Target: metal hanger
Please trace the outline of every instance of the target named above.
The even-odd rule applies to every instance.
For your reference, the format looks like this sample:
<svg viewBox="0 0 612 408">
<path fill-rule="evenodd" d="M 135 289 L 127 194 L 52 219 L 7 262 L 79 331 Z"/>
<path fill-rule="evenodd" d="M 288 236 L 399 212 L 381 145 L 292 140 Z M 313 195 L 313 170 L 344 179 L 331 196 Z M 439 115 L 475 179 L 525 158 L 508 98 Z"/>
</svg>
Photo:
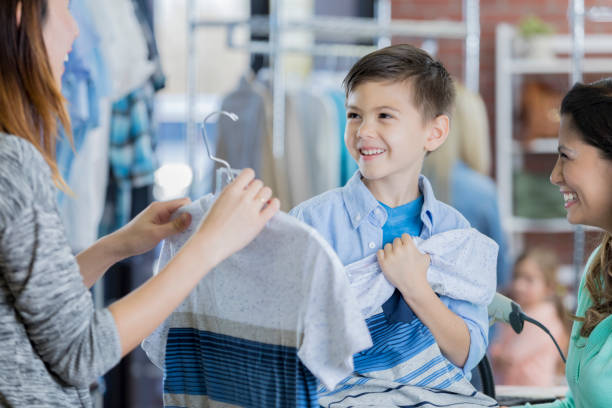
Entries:
<svg viewBox="0 0 612 408">
<path fill-rule="evenodd" d="M 228 184 L 234 180 L 230 164 L 226 161 L 222 159 L 216 157 L 212 155 L 211 150 L 209 146 L 207 134 L 206 129 L 206 122 L 213 116 L 218 114 L 223 115 L 229 117 L 232 121 L 236 122 L 239 118 L 235 113 L 221 110 L 222 111 L 215 111 L 207 115 L 203 120 L 201 126 L 202 135 L 207 151 L 209 158 L 214 161 L 226 167 L 227 171 Z"/>
</svg>

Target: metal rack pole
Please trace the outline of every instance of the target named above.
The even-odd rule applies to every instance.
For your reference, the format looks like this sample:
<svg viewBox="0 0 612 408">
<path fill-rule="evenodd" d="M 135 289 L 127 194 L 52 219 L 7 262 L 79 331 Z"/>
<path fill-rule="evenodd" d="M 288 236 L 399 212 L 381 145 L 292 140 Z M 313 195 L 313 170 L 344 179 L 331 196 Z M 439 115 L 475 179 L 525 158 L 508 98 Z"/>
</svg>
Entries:
<svg viewBox="0 0 612 408">
<path fill-rule="evenodd" d="M 496 147 L 495 151 L 496 161 L 496 178 L 497 192 L 499 199 L 499 209 L 502 220 L 502 227 L 507 231 L 512 231 L 511 225 L 514 212 L 512 194 L 513 183 L 512 174 L 512 142 L 513 132 L 512 109 L 512 87 L 510 63 L 512 59 L 512 51 L 509 45 L 514 34 L 512 28 L 506 24 L 501 24 L 496 28 L 495 73 L 495 96 L 496 126 L 495 133 Z M 511 249 L 517 248 L 516 242 L 512 242 Z M 513 241 L 517 238 L 515 233 L 510 236 Z M 512 252 L 513 257 L 517 254 Z"/>
<path fill-rule="evenodd" d="M 466 87 L 477 94 L 479 90 L 480 36 L 480 17 L 479 0 L 463 0 L 463 19 L 466 25 L 465 50 L 465 66 L 464 79 Z"/>
<path fill-rule="evenodd" d="M 270 68 L 272 72 L 273 82 L 273 155 L 275 159 L 283 158 L 285 151 L 285 85 L 283 55 L 281 51 L 282 43 L 282 33 L 280 21 L 282 17 L 282 0 L 270 0 L 269 29 L 269 40 L 271 45 Z"/>
<path fill-rule="evenodd" d="M 583 72 L 585 32 L 585 28 L 584 24 L 585 16 L 584 0 L 570 0 L 569 5 L 570 9 L 569 13 L 572 36 L 572 72 L 570 82 L 570 87 L 583 80 Z M 577 225 L 574 231 L 574 240 L 573 266 L 575 274 L 575 287 L 577 292 L 579 287 L 582 271 L 584 259 L 585 233 L 583 226 Z"/>
<path fill-rule="evenodd" d="M 186 127 L 187 157 L 188 164 L 193 172 L 193 179 L 190 189 L 190 195 L 195 195 L 198 185 L 201 181 L 201 177 L 198 177 L 200 169 L 196 169 L 196 150 L 192 147 L 196 145 L 195 118 L 196 84 L 197 62 L 195 46 L 195 36 L 196 22 L 195 13 L 196 9 L 195 0 L 188 0 L 186 9 L 187 33 L 187 120 Z"/>
<path fill-rule="evenodd" d="M 381 28 L 388 28 L 391 22 L 392 14 L 391 8 L 391 4 L 390 0 L 377 0 L 376 5 L 375 14 L 377 22 Z M 391 37 L 388 31 L 383 35 L 379 36 L 377 42 L 377 48 L 383 48 L 391 45 Z"/>
</svg>

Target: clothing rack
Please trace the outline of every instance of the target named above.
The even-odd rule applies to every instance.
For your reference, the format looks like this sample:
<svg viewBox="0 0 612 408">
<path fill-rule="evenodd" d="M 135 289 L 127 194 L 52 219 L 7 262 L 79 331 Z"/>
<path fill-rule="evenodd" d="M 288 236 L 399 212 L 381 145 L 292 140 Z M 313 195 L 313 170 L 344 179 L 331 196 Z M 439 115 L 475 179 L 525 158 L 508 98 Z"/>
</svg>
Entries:
<svg viewBox="0 0 612 408">
<path fill-rule="evenodd" d="M 283 20 L 283 0 L 270 0 L 270 12 L 268 17 L 256 17 L 240 20 L 200 20 L 195 17 L 195 0 L 188 0 L 187 9 L 188 34 L 187 45 L 188 50 L 187 97 L 188 114 L 187 131 L 187 146 L 196 146 L 198 134 L 195 130 L 196 64 L 195 31 L 206 28 L 223 27 L 227 29 L 226 43 L 228 48 L 270 56 L 270 68 L 273 85 L 273 154 L 276 159 L 284 156 L 285 104 L 285 85 L 283 55 L 296 53 L 317 56 L 335 55 L 359 57 L 378 48 L 390 45 L 392 36 L 400 36 L 430 39 L 450 39 L 463 40 L 465 44 L 465 82 L 467 87 L 478 93 L 480 48 L 480 19 L 479 0 L 463 0 L 463 21 L 423 20 L 392 20 L 391 0 L 376 0 L 375 19 L 319 16 L 315 18 Z M 283 44 L 282 35 L 291 31 L 307 31 L 313 34 L 329 35 L 336 39 L 377 39 L 376 46 L 367 46 L 344 44 L 316 44 L 304 47 L 287 46 Z M 237 44 L 234 39 L 234 32 L 240 28 L 249 28 L 252 34 L 262 34 L 270 36 L 268 41 L 250 41 L 245 44 Z M 196 148 L 189 148 L 189 165 L 194 168 Z"/>
</svg>

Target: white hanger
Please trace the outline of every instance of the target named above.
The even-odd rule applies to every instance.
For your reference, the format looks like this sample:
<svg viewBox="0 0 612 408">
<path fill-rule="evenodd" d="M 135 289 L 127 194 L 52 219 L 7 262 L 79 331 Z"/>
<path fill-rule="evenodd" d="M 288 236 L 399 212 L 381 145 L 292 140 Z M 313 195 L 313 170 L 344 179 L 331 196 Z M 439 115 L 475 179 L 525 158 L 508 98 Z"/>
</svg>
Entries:
<svg viewBox="0 0 612 408">
<path fill-rule="evenodd" d="M 225 168 L 221 168 L 217 170 L 217 177 L 216 190 L 221 192 L 221 184 L 222 174 L 225 173 L 227 180 L 228 185 L 234 180 L 233 171 L 229 163 L 226 161 L 212 155 L 211 150 L 209 146 L 206 128 L 206 122 L 213 116 L 218 114 L 223 115 L 229 117 L 232 121 L 236 122 L 239 118 L 236 114 L 232 112 L 222 111 L 214 111 L 206 116 L 202 122 L 201 127 L 202 135 L 209 158 L 214 161 L 224 166 Z"/>
</svg>

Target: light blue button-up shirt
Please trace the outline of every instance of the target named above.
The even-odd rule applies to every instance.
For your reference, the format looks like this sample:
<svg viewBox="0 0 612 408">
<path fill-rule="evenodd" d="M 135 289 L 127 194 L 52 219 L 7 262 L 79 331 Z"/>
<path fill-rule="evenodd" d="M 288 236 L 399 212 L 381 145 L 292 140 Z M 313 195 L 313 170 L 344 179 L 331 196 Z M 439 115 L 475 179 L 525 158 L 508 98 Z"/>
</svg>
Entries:
<svg viewBox="0 0 612 408">
<path fill-rule="evenodd" d="M 343 264 L 347 265 L 369 256 L 383 247 L 383 226 L 387 219 L 386 210 L 376 199 L 361 180 L 361 175 L 358 170 L 344 187 L 333 189 L 304 202 L 293 209 L 290 214 L 316 229 L 330 244 L 334 248 Z M 470 348 L 467 360 L 462 370 L 469 379 L 472 370 L 484 356 L 488 343 L 488 315 L 486 306 L 478 306 L 468 302 L 450 298 L 445 296 L 439 296 L 443 303 L 452 311 L 464 320 L 470 333 Z M 419 179 L 419 188 L 424 198 L 420 216 L 423 223 L 420 238 L 427 239 L 435 234 L 454 229 L 469 228 L 469 223 L 457 210 L 439 201 L 435 197 L 429 182 L 422 174 Z"/>
</svg>

